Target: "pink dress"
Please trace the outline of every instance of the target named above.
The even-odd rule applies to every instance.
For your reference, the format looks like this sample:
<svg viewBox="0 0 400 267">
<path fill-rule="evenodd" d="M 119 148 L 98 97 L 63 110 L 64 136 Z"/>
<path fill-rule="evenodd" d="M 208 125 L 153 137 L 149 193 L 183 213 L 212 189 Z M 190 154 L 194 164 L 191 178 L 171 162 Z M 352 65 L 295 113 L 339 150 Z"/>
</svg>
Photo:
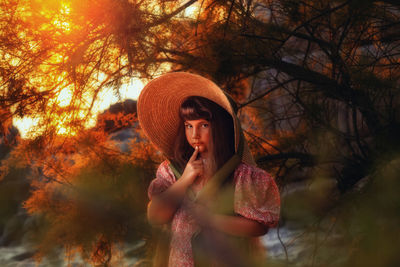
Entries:
<svg viewBox="0 0 400 267">
<path fill-rule="evenodd" d="M 261 169 L 241 162 L 235 170 L 234 175 L 234 212 L 246 218 L 257 221 L 268 227 L 272 227 L 276 226 L 279 218 L 280 206 L 280 199 L 278 189 L 274 180 L 268 173 Z M 179 267 L 190 267 L 194 265 L 191 243 L 191 239 L 194 233 L 198 230 L 198 226 L 189 211 L 193 201 L 189 197 L 185 197 L 180 207 L 176 212 L 171 223 L 171 239 L 169 261 L 168 266 Z M 157 171 L 156 177 L 151 183 L 148 190 L 148 194 L 150 199 L 154 196 L 163 192 L 177 180 L 168 164 L 168 161 L 164 161 L 159 167 Z M 201 189 L 201 185 L 193 185 L 192 190 L 196 193 Z"/>
</svg>

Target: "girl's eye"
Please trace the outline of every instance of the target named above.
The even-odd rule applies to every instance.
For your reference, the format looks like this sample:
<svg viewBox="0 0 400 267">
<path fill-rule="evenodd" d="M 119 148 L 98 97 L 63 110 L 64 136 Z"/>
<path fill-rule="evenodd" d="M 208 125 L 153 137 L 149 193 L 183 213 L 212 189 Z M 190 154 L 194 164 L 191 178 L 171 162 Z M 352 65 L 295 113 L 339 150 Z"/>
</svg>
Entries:
<svg viewBox="0 0 400 267">
<path fill-rule="evenodd" d="M 203 128 L 208 128 L 209 126 L 209 124 L 205 123 L 203 124 L 202 125 Z"/>
<path fill-rule="evenodd" d="M 189 128 L 188 129 L 193 127 L 189 124 L 185 124 L 185 128 Z"/>
</svg>

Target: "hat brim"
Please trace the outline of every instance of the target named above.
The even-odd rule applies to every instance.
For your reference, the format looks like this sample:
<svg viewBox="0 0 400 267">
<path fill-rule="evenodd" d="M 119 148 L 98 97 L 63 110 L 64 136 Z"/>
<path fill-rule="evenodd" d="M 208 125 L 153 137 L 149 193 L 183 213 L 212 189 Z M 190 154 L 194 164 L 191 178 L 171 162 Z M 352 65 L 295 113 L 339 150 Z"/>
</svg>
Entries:
<svg viewBox="0 0 400 267">
<path fill-rule="evenodd" d="M 199 96 L 204 97 L 216 103 L 226 110 L 232 117 L 234 122 L 235 138 L 235 150 L 237 150 L 237 146 L 239 142 L 240 124 L 227 96 L 217 85 L 210 80 L 198 75 L 184 72 L 173 72 L 161 76 L 149 82 L 143 89 L 138 99 L 137 109 L 139 121 L 142 129 L 153 144 L 169 158 L 173 158 L 174 152 L 173 146 L 178 132 L 181 121 L 179 115 L 180 106 L 187 97 L 194 96 Z M 242 160 L 248 163 L 254 165 L 254 160 L 249 150 L 246 141 Z"/>
</svg>

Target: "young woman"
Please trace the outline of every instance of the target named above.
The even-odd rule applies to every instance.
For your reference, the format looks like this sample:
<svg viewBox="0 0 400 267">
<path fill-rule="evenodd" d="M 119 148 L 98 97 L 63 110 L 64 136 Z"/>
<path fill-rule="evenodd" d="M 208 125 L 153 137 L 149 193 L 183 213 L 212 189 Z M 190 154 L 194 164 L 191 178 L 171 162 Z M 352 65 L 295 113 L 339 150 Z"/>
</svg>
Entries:
<svg viewBox="0 0 400 267">
<path fill-rule="evenodd" d="M 138 113 L 141 126 L 151 141 L 169 158 L 159 166 L 156 177 L 151 183 L 148 190 L 150 201 L 148 205 L 148 219 L 152 224 L 169 225 L 171 236 L 168 261 L 168 266 L 197 266 L 202 265 L 251 266 L 249 256 L 256 243 L 256 237 L 263 235 L 278 222 L 280 203 L 278 190 L 272 177 L 264 171 L 256 167 L 243 135 L 231 101 L 218 86 L 203 77 L 187 73 L 170 73 L 152 81 L 143 89 L 138 102 Z"/>
</svg>

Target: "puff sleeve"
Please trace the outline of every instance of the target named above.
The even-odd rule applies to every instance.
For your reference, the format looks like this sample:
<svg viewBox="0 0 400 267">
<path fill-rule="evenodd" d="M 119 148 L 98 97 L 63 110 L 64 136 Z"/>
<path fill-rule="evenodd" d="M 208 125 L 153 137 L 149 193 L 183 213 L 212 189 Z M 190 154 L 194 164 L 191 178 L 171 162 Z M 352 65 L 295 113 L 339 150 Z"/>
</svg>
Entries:
<svg viewBox="0 0 400 267">
<path fill-rule="evenodd" d="M 280 209 L 280 200 L 279 191 L 275 182 L 271 175 L 262 169 L 242 163 L 237 168 L 235 171 L 235 175 L 234 179 L 235 183 L 234 200 L 234 209 L 236 213 L 246 218 L 257 221 L 268 227 L 274 227 L 278 224 Z"/>
<path fill-rule="evenodd" d="M 170 169 L 168 163 L 168 161 L 163 161 L 160 165 L 157 170 L 155 179 L 153 179 L 148 188 L 148 196 L 150 200 L 151 200 L 153 196 L 157 195 L 163 192 L 168 188 L 174 183 L 175 183 L 176 179 L 174 175 Z"/>
</svg>

